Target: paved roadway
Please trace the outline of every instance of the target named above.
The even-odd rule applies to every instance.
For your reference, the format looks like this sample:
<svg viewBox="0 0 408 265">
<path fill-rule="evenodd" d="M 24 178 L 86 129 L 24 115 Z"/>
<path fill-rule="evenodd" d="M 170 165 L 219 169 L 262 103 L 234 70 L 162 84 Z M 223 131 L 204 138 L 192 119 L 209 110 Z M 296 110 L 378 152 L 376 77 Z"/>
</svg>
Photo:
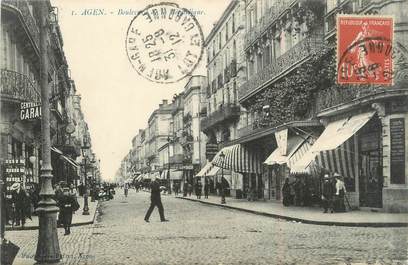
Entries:
<svg viewBox="0 0 408 265">
<path fill-rule="evenodd" d="M 149 203 L 149 194 L 141 192 L 136 194 L 134 190 L 130 190 L 128 199 L 119 193 L 114 200 L 102 203 L 97 224 L 72 228 L 72 235 L 64 237 L 60 231 L 60 244 L 65 257 L 65 264 L 96 264 L 100 265 L 125 264 L 297 264 L 369 264 L 407 264 L 408 228 L 359 228 L 310 225 L 285 221 L 178 199 L 168 196 L 163 196 L 166 217 L 171 222 L 161 223 L 156 208 L 153 212 L 150 223 L 145 223 L 143 218 Z M 34 255 L 37 231 L 20 232 L 8 232 L 8 238 L 22 246 L 19 256 L 28 257 Z"/>
</svg>

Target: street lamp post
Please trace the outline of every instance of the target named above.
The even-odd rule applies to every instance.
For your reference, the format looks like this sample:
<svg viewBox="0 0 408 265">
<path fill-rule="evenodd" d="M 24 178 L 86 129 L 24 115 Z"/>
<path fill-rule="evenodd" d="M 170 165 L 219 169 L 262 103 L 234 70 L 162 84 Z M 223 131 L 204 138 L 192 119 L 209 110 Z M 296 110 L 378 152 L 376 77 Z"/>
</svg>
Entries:
<svg viewBox="0 0 408 265">
<path fill-rule="evenodd" d="M 167 138 L 168 144 L 168 172 L 167 177 L 168 181 L 167 185 L 168 183 L 168 194 L 171 194 L 171 190 L 170 175 L 170 145 L 171 141 L 170 137 Z"/>
<path fill-rule="evenodd" d="M 221 176 L 221 204 L 226 204 L 225 195 L 225 191 L 224 182 L 223 177 L 224 179 L 224 172 L 223 174 L 224 164 L 225 155 L 222 151 L 220 154 L 221 159 L 222 159 Z"/>
<path fill-rule="evenodd" d="M 35 258 L 36 262 L 51 263 L 59 262 L 62 258 L 58 239 L 56 218 L 59 210 L 53 198 L 55 194 L 52 185 L 51 149 L 50 126 L 50 111 L 48 79 L 48 49 L 47 45 L 48 33 L 48 23 L 49 9 L 46 2 L 38 1 L 40 24 L 40 41 L 41 69 L 40 73 L 41 97 L 41 109 L 42 113 L 41 120 L 42 154 L 42 163 L 40 181 L 41 188 L 39 193 L 40 199 L 36 210 L 39 220 L 39 230 Z"/>
<path fill-rule="evenodd" d="M 87 161 L 86 150 L 89 149 L 89 146 L 86 139 L 84 138 L 83 142 L 83 146 L 81 148 L 82 153 L 84 161 L 84 185 L 85 189 L 83 197 L 84 197 L 84 203 L 82 215 L 89 215 L 88 196 L 88 192 L 87 173 Z"/>
</svg>

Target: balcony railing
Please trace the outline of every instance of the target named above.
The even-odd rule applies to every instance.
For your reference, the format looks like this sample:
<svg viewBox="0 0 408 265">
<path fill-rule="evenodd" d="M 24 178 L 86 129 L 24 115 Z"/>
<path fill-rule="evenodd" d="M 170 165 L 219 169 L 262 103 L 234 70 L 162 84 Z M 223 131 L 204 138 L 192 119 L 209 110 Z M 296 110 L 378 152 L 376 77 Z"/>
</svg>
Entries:
<svg viewBox="0 0 408 265">
<path fill-rule="evenodd" d="M 212 127 L 218 124 L 227 120 L 233 120 L 239 118 L 240 114 L 240 107 L 234 104 L 226 104 L 228 105 L 224 105 L 217 110 L 213 112 L 208 114 L 208 116 L 202 119 L 201 123 L 201 127 L 203 131 L 206 131 Z"/>
<path fill-rule="evenodd" d="M 261 89 L 269 82 L 277 78 L 286 71 L 295 66 L 299 63 L 307 59 L 314 51 L 318 50 L 322 43 L 322 38 L 318 36 L 309 36 L 302 40 L 285 53 L 276 59 L 277 60 L 268 65 L 259 72 L 257 73 L 242 85 L 239 89 L 239 100 L 241 101 L 245 99 L 250 95 L 256 92 Z"/>
<path fill-rule="evenodd" d="M 24 0 L 3 0 L 1 4 L 5 4 L 11 6 L 19 11 L 21 15 L 23 20 L 26 25 L 33 40 L 38 50 L 39 44 L 39 28 L 37 25 L 35 18 L 31 14 L 28 1 Z"/>
<path fill-rule="evenodd" d="M 11 100 L 21 101 L 36 102 L 41 102 L 41 96 L 37 88 L 26 75 L 13 71 L 5 69 L 1 69 L 1 86 L 0 90 L 1 94 L 1 98 L 7 98 Z"/>
<path fill-rule="evenodd" d="M 355 100 L 362 99 L 377 95 L 383 97 L 387 97 L 398 96 L 400 91 L 403 89 L 393 88 L 389 88 L 369 86 L 351 86 L 349 87 L 340 87 L 338 88 L 334 87 L 327 89 L 322 89 L 317 92 L 316 105 L 316 109 L 318 113 L 332 107 L 338 106 L 343 104 L 350 103 Z"/>
</svg>

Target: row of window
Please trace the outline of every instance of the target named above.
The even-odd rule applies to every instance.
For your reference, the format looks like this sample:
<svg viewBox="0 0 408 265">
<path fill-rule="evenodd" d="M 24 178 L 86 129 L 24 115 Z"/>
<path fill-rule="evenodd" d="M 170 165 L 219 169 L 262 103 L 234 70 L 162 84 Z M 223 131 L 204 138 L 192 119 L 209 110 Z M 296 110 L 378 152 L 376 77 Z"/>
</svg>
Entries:
<svg viewBox="0 0 408 265">
<path fill-rule="evenodd" d="M 301 41 L 307 37 L 307 31 L 305 22 L 300 25 L 299 29 L 293 28 L 290 30 L 282 30 L 276 33 L 274 38 L 270 38 L 262 47 L 258 47 L 258 50 L 247 53 L 247 77 L 248 79 L 263 69 L 263 68 L 272 63 L 277 59 L 284 54 Z"/>
<path fill-rule="evenodd" d="M 38 77 L 34 74 L 35 72 L 33 66 L 29 59 L 23 54 L 23 48 L 18 45 L 16 41 L 16 36 L 14 36 L 13 31 L 7 27 L 2 23 L 1 28 L 2 26 L 2 49 L 3 57 L 0 62 L 1 69 L 6 69 L 14 71 L 23 74 L 28 78 L 29 78 L 34 85 L 37 86 L 38 82 L 37 83 Z"/>
<path fill-rule="evenodd" d="M 220 109 L 220 107 L 226 104 L 235 104 L 238 102 L 237 93 L 236 83 L 234 80 L 232 88 L 224 87 L 226 88 L 218 90 L 215 94 L 211 95 L 213 96 L 208 100 L 207 107 L 208 105 L 208 113 L 211 114 L 211 113 Z"/>
</svg>

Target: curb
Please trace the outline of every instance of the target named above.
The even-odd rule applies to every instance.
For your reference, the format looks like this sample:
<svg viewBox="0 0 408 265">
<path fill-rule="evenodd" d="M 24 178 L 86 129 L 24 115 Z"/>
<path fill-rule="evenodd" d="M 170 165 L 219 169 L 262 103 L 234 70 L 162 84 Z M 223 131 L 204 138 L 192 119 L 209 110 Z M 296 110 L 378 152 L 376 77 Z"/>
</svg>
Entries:
<svg viewBox="0 0 408 265">
<path fill-rule="evenodd" d="M 263 216 L 270 217 L 277 219 L 282 219 L 288 221 L 293 221 L 302 223 L 307 224 L 318 225 L 335 226 L 358 227 L 373 227 L 377 228 L 398 227 L 408 227 L 408 223 L 393 222 L 385 223 L 360 222 L 339 222 L 327 221 L 311 220 L 293 217 L 276 214 L 265 212 L 247 209 L 216 203 L 211 202 L 192 199 L 184 197 L 176 197 L 176 198 L 195 202 L 199 202 L 205 204 L 213 206 L 217 206 L 222 208 L 226 208 L 234 210 L 241 211 Z"/>
<path fill-rule="evenodd" d="M 91 221 L 82 222 L 72 223 L 71 226 L 72 227 L 88 225 L 93 224 L 95 221 L 100 203 L 99 200 L 96 205 L 93 217 Z M 34 230 L 38 230 L 39 227 L 38 226 L 34 226 L 16 227 L 7 227 L 6 225 L 5 230 L 6 231 L 15 231 Z"/>
</svg>

